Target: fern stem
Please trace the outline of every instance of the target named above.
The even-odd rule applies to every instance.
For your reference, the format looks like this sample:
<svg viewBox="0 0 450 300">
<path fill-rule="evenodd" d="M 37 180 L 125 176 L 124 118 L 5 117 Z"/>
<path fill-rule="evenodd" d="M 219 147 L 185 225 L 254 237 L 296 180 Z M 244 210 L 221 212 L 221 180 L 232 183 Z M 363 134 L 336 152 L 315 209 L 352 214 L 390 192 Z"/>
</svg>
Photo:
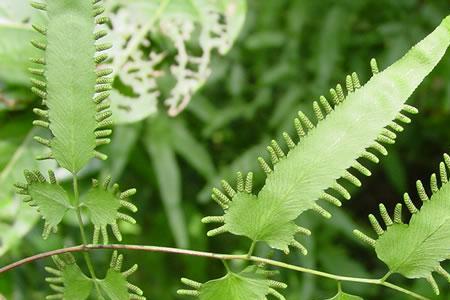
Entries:
<svg viewBox="0 0 450 300">
<path fill-rule="evenodd" d="M 256 245 L 256 241 L 252 241 L 252 243 L 247 254 L 248 257 L 251 257 L 254 251 Z"/>
<path fill-rule="evenodd" d="M 228 260 L 221 259 L 223 260 L 221 260 L 227 272 L 228 273 L 232 273 L 227 261 Z"/>
<path fill-rule="evenodd" d="M 118 70 L 120 70 L 126 63 L 131 55 L 139 46 L 150 30 L 151 30 L 155 23 L 160 17 L 171 0 L 162 0 L 158 9 L 153 16 L 132 38 L 123 52 L 123 55 L 120 56 L 114 64 L 112 76 L 113 79 L 117 74 Z"/>
<path fill-rule="evenodd" d="M 86 235 L 84 228 L 84 225 L 81 214 L 79 202 L 78 176 L 75 173 L 73 176 L 73 184 L 74 198 L 76 210 L 76 214 L 80 231 L 83 246 L 88 245 Z M 87 266 L 97 292 L 99 299 L 103 299 L 100 289 L 97 282 L 97 276 L 96 276 L 92 261 L 88 252 L 83 251 L 83 256 L 85 260 Z"/>
<path fill-rule="evenodd" d="M 387 274 L 383 276 L 380 280 L 381 282 L 385 282 L 392 274 L 392 271 L 387 272 L 389 273 L 385 273 Z"/>
<path fill-rule="evenodd" d="M 263 258 L 256 256 L 239 255 L 223 254 L 167 247 L 155 246 L 131 245 L 120 244 L 98 245 L 81 245 L 45 252 L 25 258 L 0 268 L 0 274 L 4 273 L 15 268 L 32 262 L 37 260 L 64 253 L 83 252 L 102 249 L 117 250 L 133 250 L 151 252 L 167 253 L 217 259 L 224 261 L 227 260 L 243 260 L 266 264 L 313 275 L 340 281 L 352 282 L 365 284 L 380 285 L 408 295 L 416 299 L 423 300 L 430 300 L 430 299 L 401 287 L 394 284 L 377 279 L 372 279 L 353 277 L 342 276 L 302 267 L 274 260 Z"/>
</svg>

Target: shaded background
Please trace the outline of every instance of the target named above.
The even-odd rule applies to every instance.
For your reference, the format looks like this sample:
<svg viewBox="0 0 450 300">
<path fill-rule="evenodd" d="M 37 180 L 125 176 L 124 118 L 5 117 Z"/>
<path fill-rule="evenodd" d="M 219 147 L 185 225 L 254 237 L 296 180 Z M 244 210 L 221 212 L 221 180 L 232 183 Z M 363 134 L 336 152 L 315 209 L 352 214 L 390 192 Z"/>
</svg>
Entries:
<svg viewBox="0 0 450 300">
<path fill-rule="evenodd" d="M 206 239 L 206 226 L 200 223 L 201 216 L 213 214 L 219 210 L 209 199 L 210 188 L 222 178 L 231 179 L 234 171 L 257 171 L 257 187 L 261 186 L 262 175 L 256 160 L 270 140 L 286 130 L 292 132 L 292 121 L 297 110 L 301 109 L 310 113 L 312 102 L 338 82 L 343 82 L 346 74 L 356 71 L 363 82 L 370 76 L 369 59 L 375 56 L 382 70 L 402 56 L 404 52 L 435 28 L 450 11 L 450 6 L 446 0 L 432 1 L 404 0 L 358 1 L 250 0 L 247 19 L 240 37 L 228 55 L 213 58 L 213 73 L 209 81 L 196 95 L 186 111 L 174 119 L 167 117 L 163 111 L 143 122 L 116 128 L 114 142 L 109 148 L 110 158 L 104 165 L 124 187 L 136 186 L 139 192 L 135 199 L 139 211 L 136 217 L 139 226 L 126 227 L 124 242 L 131 244 L 178 245 L 194 249 L 227 253 L 242 253 L 249 247 L 249 240 L 228 235 Z M 368 229 L 367 215 L 376 211 L 379 202 L 384 202 L 391 210 L 406 190 L 413 194 L 416 179 L 427 180 L 450 145 L 450 132 L 448 122 L 450 115 L 450 56 L 447 55 L 411 98 L 409 103 L 419 108 L 420 113 L 399 137 L 396 144 L 388 148 L 390 155 L 377 166 L 373 166 L 373 177 L 364 179 L 362 188 L 353 192 L 353 198 L 338 210 L 332 208 L 334 217 L 329 221 L 312 214 L 301 215 L 300 222 L 312 229 L 313 235 L 304 240 L 310 254 L 305 257 L 293 253 L 287 257 L 278 253 L 269 253 L 273 258 L 342 275 L 374 278 L 382 276 L 388 270 L 375 256 L 374 252 L 355 239 L 351 233 L 354 228 Z M 223 275 L 224 271 L 220 261 L 160 254 L 127 252 L 125 265 L 139 263 L 140 270 L 131 281 L 143 289 L 148 299 L 175 299 L 181 275 L 202 282 Z M 0 105 L 0 168 L 3 172 L 18 155 L 16 151 L 31 149 L 27 140 L 31 126 L 31 96 L 26 88 L 2 84 L 3 93 L 14 104 Z M 69 217 L 57 235 L 44 242 L 41 238 L 41 223 L 19 240 L 20 225 L 10 233 L 11 247 L 0 259 L 2 265 L 38 252 L 78 243 L 78 230 Z M 48 291 L 44 278 L 44 265 L 50 262 L 43 260 L 22 267 L 0 276 L 0 291 L 9 299 L 43 299 Z M 287 299 L 323 299 L 332 297 L 337 289 L 334 281 L 283 270 L 279 277 L 290 285 L 284 294 Z M 380 287 L 344 283 L 344 289 L 366 299 L 408 299 L 403 295 Z M 412 281 L 393 276 L 391 280 L 433 299 L 449 299 L 449 288 L 442 279 L 437 278 L 443 294 L 435 298 L 424 280 Z M 109 251 L 92 252 L 99 274 L 109 259 Z M 4 233 L 10 230 L 16 216 L 3 211 L 1 227 Z M 90 176 L 97 176 L 98 167 L 93 166 L 82 183 L 87 187 Z M 268 249 L 258 246 L 257 254 L 268 255 Z M 15 167 L 20 172 L 27 164 L 26 159 L 22 166 Z M 169 201 L 181 197 L 181 203 Z M 10 186 L 0 186 L 5 191 Z"/>
</svg>

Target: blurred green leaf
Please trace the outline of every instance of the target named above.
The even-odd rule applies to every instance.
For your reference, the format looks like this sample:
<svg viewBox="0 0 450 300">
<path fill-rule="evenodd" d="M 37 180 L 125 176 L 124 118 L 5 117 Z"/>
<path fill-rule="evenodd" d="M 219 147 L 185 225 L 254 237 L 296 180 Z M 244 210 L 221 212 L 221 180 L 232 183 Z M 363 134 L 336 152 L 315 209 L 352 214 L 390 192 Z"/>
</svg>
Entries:
<svg viewBox="0 0 450 300">
<path fill-rule="evenodd" d="M 189 242 L 184 214 L 181 205 L 181 195 L 182 191 L 181 184 L 181 176 L 178 164 L 176 160 L 174 149 L 172 147 L 164 122 L 157 118 L 152 118 L 148 120 L 147 131 L 143 142 L 153 165 L 160 193 L 164 206 L 176 243 L 178 247 L 187 247 Z"/>
<path fill-rule="evenodd" d="M 383 168 L 384 166 L 384 171 L 390 183 L 395 189 L 399 193 L 401 193 L 407 189 L 407 184 L 408 180 L 407 176 L 407 172 L 401 157 L 396 149 L 390 149 L 390 153 L 382 162 Z"/>
<path fill-rule="evenodd" d="M 251 171 L 259 171 L 258 161 L 257 161 L 256 157 L 262 153 L 268 142 L 266 140 L 257 145 L 252 147 L 243 153 L 227 166 L 219 171 L 219 175 L 211 179 L 209 183 L 205 185 L 198 195 L 198 200 L 203 203 L 210 200 L 211 192 L 212 188 L 219 185 L 221 180 L 225 178 L 233 178 L 238 171 L 244 173 L 244 174 Z"/>
<path fill-rule="evenodd" d="M 258 50 L 266 48 L 272 48 L 281 47 L 285 42 L 286 37 L 283 32 L 271 31 L 264 31 L 251 36 L 247 39 L 245 43 L 247 48 L 254 50 Z"/>
<path fill-rule="evenodd" d="M 12 122 L 4 125 L 0 125 L 0 135 L 1 139 L 0 146 L 1 156 L 6 158 L 8 162 L 1 167 L 0 172 L 0 222 L 4 224 L 5 229 L 0 231 L 0 238 L 1 242 L 0 251 L 0 256 L 4 255 L 10 248 L 20 242 L 23 237 L 30 231 L 38 219 L 38 215 L 35 210 L 24 203 L 18 197 L 14 197 L 14 191 L 13 184 L 23 180 L 23 169 L 38 169 L 44 172 L 54 167 L 56 163 L 49 161 L 39 163 L 33 158 L 40 153 L 42 146 L 40 146 L 33 140 L 33 136 L 44 131 L 39 129 L 33 129 L 23 136 L 23 131 L 16 131 L 21 127 L 26 130 L 29 127 L 20 122 Z"/>
<path fill-rule="evenodd" d="M 173 120 L 171 124 L 171 138 L 174 150 L 179 154 L 195 169 L 206 179 L 212 178 L 216 174 L 215 168 L 210 155 L 203 145 L 194 138 L 192 134 L 187 128 L 186 124 L 176 120 Z"/>
<path fill-rule="evenodd" d="M 137 144 L 142 127 L 142 123 L 137 123 L 131 124 L 115 126 L 113 130 L 113 135 L 111 139 L 111 144 L 109 144 L 105 152 L 111 158 L 105 161 L 101 173 L 102 173 L 102 177 L 111 176 L 113 181 L 118 181 L 122 174 L 130 158 L 130 153 Z"/>
<path fill-rule="evenodd" d="M 147 94 L 141 97 L 132 97 L 126 96 L 122 94 L 116 90 L 112 90 L 110 98 L 111 100 L 111 107 L 113 114 L 114 123 L 118 125 L 122 124 L 135 123 L 143 120 L 152 114 L 156 113 L 157 107 L 157 99 L 151 95 Z"/>
<path fill-rule="evenodd" d="M 2 24 L 0 21 L 0 80 L 10 84 L 29 85 L 29 73 L 28 69 L 31 65 L 29 58 L 36 56 L 37 50 L 31 46 L 30 41 L 35 37 L 35 33 L 26 25 L 11 23 L 6 23 Z"/>
<path fill-rule="evenodd" d="M 318 50 L 311 64 L 317 71 L 316 74 L 316 82 L 318 90 L 323 91 L 323 93 L 330 83 L 331 76 L 335 71 L 341 52 L 341 48 L 345 41 L 346 35 L 349 33 L 347 29 L 349 24 L 348 10 L 344 9 L 340 6 L 336 6 L 327 11 L 327 14 L 324 20 L 318 40 Z"/>
<path fill-rule="evenodd" d="M 29 19 L 35 10 L 31 6 L 28 1 L 22 0 L 17 0 L 13 1 L 4 1 L 0 2 L 0 24 L 2 16 L 6 19 L 21 23 Z"/>
</svg>

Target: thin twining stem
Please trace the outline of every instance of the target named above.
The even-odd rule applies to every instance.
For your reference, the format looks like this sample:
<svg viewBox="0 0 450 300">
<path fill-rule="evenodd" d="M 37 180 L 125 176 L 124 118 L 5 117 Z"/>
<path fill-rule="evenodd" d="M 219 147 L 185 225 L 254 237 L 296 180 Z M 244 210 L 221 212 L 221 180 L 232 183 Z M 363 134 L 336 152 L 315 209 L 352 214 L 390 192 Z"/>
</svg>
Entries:
<svg viewBox="0 0 450 300">
<path fill-rule="evenodd" d="M 250 261 L 292 270 L 317 276 L 332 279 L 341 282 L 343 281 L 367 284 L 380 285 L 400 292 L 408 295 L 416 299 L 425 300 L 430 300 L 430 299 L 420 295 L 401 287 L 381 279 L 369 279 L 363 278 L 342 276 L 302 267 L 274 260 L 263 258 L 257 256 L 239 255 L 222 254 L 184 249 L 155 246 L 131 245 L 114 244 L 108 245 L 94 245 L 81 245 L 59 249 L 42 253 L 25 258 L 0 268 L 0 274 L 4 273 L 18 267 L 32 262 L 41 259 L 60 254 L 72 252 L 79 252 L 102 249 L 123 250 L 134 250 L 150 252 L 155 252 L 176 254 L 209 258 L 221 260 L 243 260 Z"/>
<path fill-rule="evenodd" d="M 82 241 L 83 245 L 87 245 L 87 240 L 84 228 L 84 226 L 81 214 L 80 207 L 78 183 L 78 178 L 75 173 L 73 176 L 73 182 L 74 198 L 76 209 L 76 214 L 79 227 Z M 88 252 L 83 252 L 83 255 L 88 268 L 89 272 L 91 276 L 94 281 L 94 285 L 97 293 L 100 299 L 102 299 L 100 288 L 97 281 L 97 277 L 90 256 Z"/>
</svg>

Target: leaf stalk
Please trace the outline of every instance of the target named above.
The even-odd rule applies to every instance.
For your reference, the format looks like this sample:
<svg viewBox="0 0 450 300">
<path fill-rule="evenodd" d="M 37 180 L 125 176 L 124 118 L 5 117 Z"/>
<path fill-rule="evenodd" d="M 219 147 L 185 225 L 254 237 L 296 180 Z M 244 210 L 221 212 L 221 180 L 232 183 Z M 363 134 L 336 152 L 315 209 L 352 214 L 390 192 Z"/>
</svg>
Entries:
<svg viewBox="0 0 450 300">
<path fill-rule="evenodd" d="M 79 196 L 78 182 L 78 178 L 75 173 L 73 176 L 73 186 L 75 206 L 76 208 L 75 210 L 80 231 L 82 241 L 83 245 L 81 246 L 85 246 L 88 244 L 87 241 L 86 234 L 84 229 L 84 225 L 81 214 Z M 97 282 L 97 276 L 96 276 L 92 261 L 88 252 L 84 251 L 83 256 L 85 260 L 87 266 L 97 292 L 99 299 L 103 299 L 100 289 Z"/>
</svg>

